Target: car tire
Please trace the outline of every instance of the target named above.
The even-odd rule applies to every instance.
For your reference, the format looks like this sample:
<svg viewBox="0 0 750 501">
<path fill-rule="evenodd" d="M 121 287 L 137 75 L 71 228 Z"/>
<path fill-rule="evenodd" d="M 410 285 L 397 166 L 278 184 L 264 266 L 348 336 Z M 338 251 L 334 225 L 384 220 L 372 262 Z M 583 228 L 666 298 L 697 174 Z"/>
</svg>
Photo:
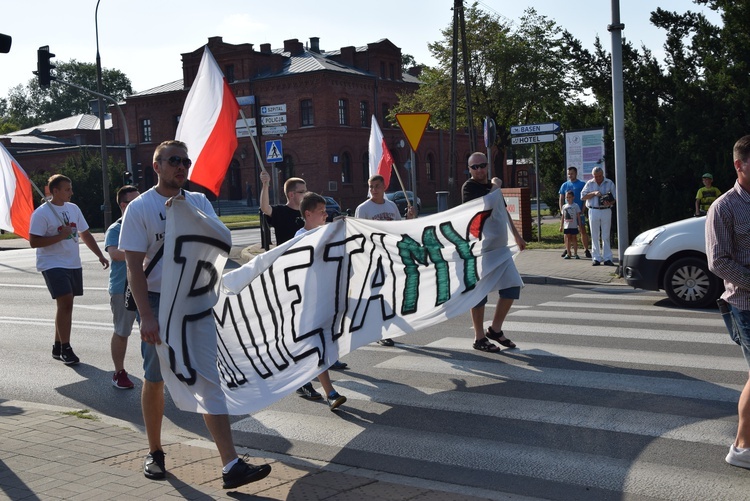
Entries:
<svg viewBox="0 0 750 501">
<path fill-rule="evenodd" d="M 720 280 L 709 271 L 706 260 L 695 257 L 685 257 L 677 260 L 668 267 L 664 275 L 663 287 L 670 299 L 680 307 L 701 308 L 713 305 L 720 294 L 722 289 Z"/>
</svg>

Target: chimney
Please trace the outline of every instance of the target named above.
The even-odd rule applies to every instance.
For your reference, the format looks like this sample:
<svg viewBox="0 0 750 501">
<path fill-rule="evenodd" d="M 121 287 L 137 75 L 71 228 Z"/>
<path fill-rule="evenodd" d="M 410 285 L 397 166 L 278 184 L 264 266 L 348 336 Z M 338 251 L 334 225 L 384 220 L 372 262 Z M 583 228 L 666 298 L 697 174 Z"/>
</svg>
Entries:
<svg viewBox="0 0 750 501">
<path fill-rule="evenodd" d="M 271 52 L 271 44 L 269 43 L 264 43 L 260 45 L 260 52 L 270 54 Z"/>
<path fill-rule="evenodd" d="M 319 53 L 320 51 L 319 43 L 320 39 L 319 37 L 310 37 L 310 50 L 313 52 Z"/>
<path fill-rule="evenodd" d="M 354 66 L 354 56 L 357 49 L 353 46 L 348 46 L 340 48 L 341 56 L 341 61 L 342 63 L 350 66 Z"/>
<path fill-rule="evenodd" d="M 284 52 L 288 52 L 292 55 L 298 55 L 303 53 L 304 49 L 303 44 L 296 39 L 284 40 Z"/>
</svg>

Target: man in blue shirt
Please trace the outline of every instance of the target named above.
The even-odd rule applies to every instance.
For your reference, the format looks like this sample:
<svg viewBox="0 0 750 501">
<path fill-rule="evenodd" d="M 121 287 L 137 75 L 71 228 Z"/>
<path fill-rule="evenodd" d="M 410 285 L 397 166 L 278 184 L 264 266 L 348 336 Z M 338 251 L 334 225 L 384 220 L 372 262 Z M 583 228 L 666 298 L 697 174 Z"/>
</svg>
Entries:
<svg viewBox="0 0 750 501">
<path fill-rule="evenodd" d="M 561 185 L 559 192 L 559 209 L 562 210 L 562 206 L 566 203 L 565 198 L 565 194 L 569 191 L 573 191 L 574 195 L 574 202 L 578 205 L 581 210 L 581 219 L 580 234 L 586 257 L 591 259 L 591 254 L 589 250 L 589 238 L 586 229 L 586 214 L 581 196 L 581 192 L 586 182 L 577 179 L 577 168 L 571 165 L 567 170 L 568 180 Z M 562 253 L 562 257 L 566 257 L 567 251 Z"/>
<path fill-rule="evenodd" d="M 124 298 L 127 271 L 124 252 L 118 249 L 122 218 L 120 218 L 107 229 L 105 236 L 105 250 L 110 256 L 112 262 L 110 270 L 108 290 L 110 295 L 110 304 L 113 315 L 114 330 L 111 340 L 111 354 L 115 369 L 112 384 L 116 389 L 131 389 L 135 386 L 129 378 L 124 366 L 128 340 L 136 317 L 136 312 L 125 309 Z M 139 196 L 139 191 L 135 186 L 125 185 L 118 190 L 117 195 L 118 206 L 123 214 L 131 201 Z"/>
</svg>

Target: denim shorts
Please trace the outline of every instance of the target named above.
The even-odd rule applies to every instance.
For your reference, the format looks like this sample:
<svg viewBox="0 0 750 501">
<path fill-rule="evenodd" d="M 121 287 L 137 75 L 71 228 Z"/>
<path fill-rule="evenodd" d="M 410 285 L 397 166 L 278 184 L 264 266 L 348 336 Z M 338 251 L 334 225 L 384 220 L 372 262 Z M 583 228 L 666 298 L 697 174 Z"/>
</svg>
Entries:
<svg viewBox="0 0 750 501">
<path fill-rule="evenodd" d="M 729 305 L 731 309 L 730 314 L 723 316 L 732 339 L 741 346 L 743 355 L 750 370 L 750 311 L 746 310 L 741 310 L 732 305 Z"/>
<path fill-rule="evenodd" d="M 74 296 L 83 296 L 82 268 L 73 269 L 61 268 L 52 268 L 41 272 L 44 278 L 52 299 L 55 299 L 70 294 Z"/>
<path fill-rule="evenodd" d="M 150 382 L 157 383 L 163 381 L 161 373 L 159 360 L 156 345 L 141 341 L 141 352 L 143 359 L 144 379 Z M 148 297 L 150 306 L 154 314 L 158 320 L 158 315 L 160 299 L 160 294 L 149 292 Z M 140 326 L 140 316 L 138 313 L 136 316 Z"/>
<path fill-rule="evenodd" d="M 520 293 L 521 289 L 520 285 L 515 287 L 511 287 L 499 290 L 498 292 L 500 299 L 509 299 L 516 300 L 520 298 Z M 487 302 L 488 299 L 485 295 L 485 298 L 473 308 L 483 307 Z"/>
</svg>

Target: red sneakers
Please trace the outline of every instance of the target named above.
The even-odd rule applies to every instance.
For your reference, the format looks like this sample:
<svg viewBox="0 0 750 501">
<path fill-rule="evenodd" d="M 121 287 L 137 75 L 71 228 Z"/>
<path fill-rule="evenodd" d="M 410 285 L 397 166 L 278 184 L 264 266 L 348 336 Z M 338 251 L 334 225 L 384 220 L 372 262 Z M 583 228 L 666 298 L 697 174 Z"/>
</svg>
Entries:
<svg viewBox="0 0 750 501">
<path fill-rule="evenodd" d="M 123 369 L 116 373 L 115 373 L 112 379 L 112 385 L 119 389 L 131 389 L 134 387 L 134 383 L 129 379 L 126 371 Z"/>
</svg>

